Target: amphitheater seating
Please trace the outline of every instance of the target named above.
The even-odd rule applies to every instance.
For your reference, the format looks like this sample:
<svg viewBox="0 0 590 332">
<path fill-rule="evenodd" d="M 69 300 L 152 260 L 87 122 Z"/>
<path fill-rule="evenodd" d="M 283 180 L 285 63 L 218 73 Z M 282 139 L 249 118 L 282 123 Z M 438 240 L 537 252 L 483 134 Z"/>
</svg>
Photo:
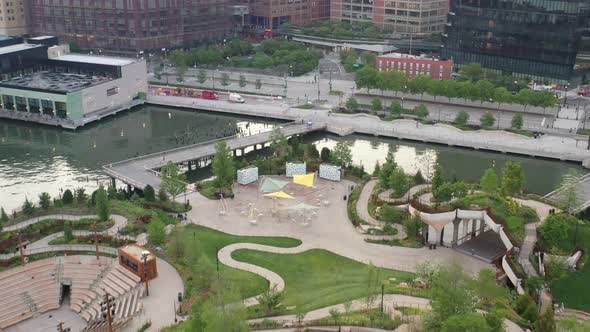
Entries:
<svg viewBox="0 0 590 332">
<path fill-rule="evenodd" d="M 59 288 L 56 278 L 56 262 L 54 258 L 32 262 L 23 267 L 19 267 L 0 273 L 0 292 L 2 295 L 0 298 L 0 329 L 7 327 L 29 318 L 33 317 L 33 313 L 42 313 L 59 307 Z"/>
</svg>

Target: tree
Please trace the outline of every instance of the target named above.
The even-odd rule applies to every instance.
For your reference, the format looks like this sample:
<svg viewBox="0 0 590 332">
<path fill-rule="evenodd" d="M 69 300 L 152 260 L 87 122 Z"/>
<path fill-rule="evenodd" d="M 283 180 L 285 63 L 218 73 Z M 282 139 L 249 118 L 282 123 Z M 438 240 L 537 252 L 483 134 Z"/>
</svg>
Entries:
<svg viewBox="0 0 590 332">
<path fill-rule="evenodd" d="M 327 162 L 330 161 L 331 153 L 330 149 L 326 147 L 324 147 L 321 149 L 320 158 L 323 162 Z"/>
<path fill-rule="evenodd" d="M 74 238 L 72 229 L 70 221 L 65 221 L 63 227 L 63 231 L 64 239 L 68 242 L 72 241 Z"/>
<path fill-rule="evenodd" d="M 463 65 L 460 70 L 461 78 L 464 78 L 473 82 L 480 81 L 483 76 L 483 71 L 481 65 L 478 63 L 468 63 L 464 65 Z"/>
<path fill-rule="evenodd" d="M 400 197 L 406 193 L 409 189 L 410 185 L 408 177 L 400 167 L 396 167 L 391 173 L 388 179 L 388 187 L 392 189 L 394 193 L 395 197 Z"/>
<path fill-rule="evenodd" d="M 247 312 L 241 300 L 242 299 L 237 288 L 237 287 L 222 280 L 216 281 L 213 287 L 212 294 L 204 304 L 202 319 L 206 326 L 205 332 L 245 332 L 249 330 L 247 321 L 246 320 Z"/>
<path fill-rule="evenodd" d="M 277 290 L 277 285 L 273 285 L 272 287 L 266 289 L 261 295 L 256 298 L 260 304 L 264 309 L 267 315 L 271 314 L 273 311 L 279 307 L 284 297 L 283 292 Z"/>
<path fill-rule="evenodd" d="M 439 270 L 438 266 L 434 265 L 429 261 L 425 261 L 416 265 L 416 271 L 417 279 L 422 283 L 428 288 L 432 287 L 433 284 L 438 274 Z"/>
<path fill-rule="evenodd" d="M 262 85 L 262 82 L 260 78 L 257 78 L 255 82 L 255 88 L 257 89 L 261 89 Z"/>
<path fill-rule="evenodd" d="M 442 80 L 435 79 L 431 79 L 428 83 L 427 90 L 428 94 L 432 96 L 436 99 L 437 96 L 444 96 L 445 94 L 445 85 L 446 83 Z"/>
<path fill-rule="evenodd" d="M 475 279 L 472 287 L 475 291 L 475 294 L 479 300 L 479 304 L 485 306 L 483 307 L 489 308 L 500 299 L 508 299 L 508 293 L 505 288 L 501 287 L 496 281 L 496 274 L 494 270 L 488 269 L 481 269 L 478 274 L 477 279 Z"/>
<path fill-rule="evenodd" d="M 482 128 L 486 129 L 492 127 L 496 121 L 494 117 L 490 111 L 488 111 L 484 113 L 480 119 L 480 124 Z"/>
<path fill-rule="evenodd" d="M 399 102 L 395 100 L 393 101 L 392 101 L 389 107 L 389 109 L 391 116 L 395 117 L 399 117 L 401 114 L 403 110 Z"/>
<path fill-rule="evenodd" d="M 519 130 L 522 128 L 523 124 L 523 118 L 522 114 L 518 113 L 517 113 L 513 115 L 511 122 L 511 128 L 518 130 Z"/>
<path fill-rule="evenodd" d="M 150 222 L 147 226 L 147 233 L 149 242 L 154 245 L 157 246 L 164 244 L 166 237 L 165 225 L 157 214 L 152 214 L 152 218 Z"/>
<path fill-rule="evenodd" d="M 229 188 L 233 184 L 235 171 L 232 151 L 227 147 L 226 141 L 220 141 L 215 146 L 215 154 L 212 165 L 213 174 L 215 175 L 215 180 L 219 187 Z"/>
<path fill-rule="evenodd" d="M 422 184 L 426 183 L 426 180 L 422 174 L 421 170 L 417 170 L 417 171 L 413 177 L 413 183 L 416 184 Z"/>
<path fill-rule="evenodd" d="M 495 88 L 493 95 L 493 100 L 498 103 L 498 106 L 502 105 L 501 104 L 510 102 L 512 100 L 512 96 L 510 92 L 504 87 L 497 87 L 499 88 Z"/>
<path fill-rule="evenodd" d="M 222 73 L 221 79 L 221 83 L 224 87 L 225 86 L 229 85 L 229 75 L 226 73 Z"/>
<path fill-rule="evenodd" d="M 9 218 L 3 207 L 1 208 L 0 209 L 0 232 L 2 229 L 2 224 L 6 224 L 9 220 Z"/>
<path fill-rule="evenodd" d="M 381 100 L 378 98 L 373 98 L 371 102 L 371 107 L 372 111 L 377 112 L 379 112 L 383 110 L 383 106 Z"/>
<path fill-rule="evenodd" d="M 476 332 L 487 331 L 489 327 L 484 316 L 474 312 L 470 312 L 452 316 L 443 322 L 441 332 L 455 332 L 459 331 L 464 332 Z"/>
<path fill-rule="evenodd" d="M 176 80 L 179 82 L 183 82 L 184 81 L 184 77 L 188 69 L 187 65 L 183 63 L 183 64 L 180 65 L 176 67 L 176 72 L 177 76 Z"/>
<path fill-rule="evenodd" d="M 448 98 L 449 102 L 453 98 L 457 97 L 458 95 L 458 82 L 454 80 L 444 80 L 444 86 L 443 84 L 444 90 L 443 95 Z"/>
<path fill-rule="evenodd" d="M 246 78 L 242 73 L 239 77 L 239 86 L 243 88 L 244 87 L 247 85 Z"/>
<path fill-rule="evenodd" d="M 460 111 L 457 115 L 454 121 L 455 124 L 459 126 L 464 127 L 468 124 L 469 118 L 469 113 L 468 113 L 465 111 Z"/>
<path fill-rule="evenodd" d="M 580 204 L 578 195 L 577 186 L 580 181 L 580 177 L 576 169 L 570 168 L 562 177 L 560 188 L 560 195 L 558 196 L 562 207 L 567 213 L 572 214 L 573 210 Z"/>
<path fill-rule="evenodd" d="M 347 167 L 352 164 L 351 142 L 345 141 L 341 141 L 336 144 L 333 152 L 331 154 L 331 162 L 336 165 L 343 167 Z"/>
<path fill-rule="evenodd" d="M 315 160 L 319 158 L 320 154 L 316 146 L 315 145 L 310 143 L 305 146 L 305 158 Z"/>
<path fill-rule="evenodd" d="M 484 173 L 484 174 L 480 180 L 480 184 L 481 188 L 484 192 L 490 193 L 494 193 L 497 192 L 499 181 L 498 177 L 494 169 L 490 168 L 488 168 Z"/>
<path fill-rule="evenodd" d="M 50 193 L 44 192 L 39 195 L 39 204 L 42 209 L 46 210 L 50 207 L 51 203 L 51 198 L 49 194 Z"/>
<path fill-rule="evenodd" d="M 166 192 L 165 188 L 164 188 L 161 186 L 158 191 L 158 200 L 161 200 L 159 201 L 164 202 L 168 200 L 168 194 Z"/>
<path fill-rule="evenodd" d="M 341 314 L 339 310 L 335 308 L 329 310 L 330 317 L 334 320 L 334 324 L 337 325 L 339 325 L 339 321 L 341 316 Z"/>
<path fill-rule="evenodd" d="M 402 215 L 401 210 L 395 207 L 389 206 L 391 205 L 384 204 L 380 209 L 380 219 L 388 223 L 398 223 L 402 220 Z"/>
<path fill-rule="evenodd" d="M 483 315 L 489 327 L 488 332 L 505 332 L 505 328 L 504 319 L 506 315 L 504 310 L 495 308 L 493 308 L 486 314 Z"/>
<path fill-rule="evenodd" d="M 180 172 L 178 165 L 170 161 L 161 169 L 161 188 L 168 194 L 173 198 L 185 191 L 186 187 L 186 175 Z"/>
<path fill-rule="evenodd" d="M 411 93 L 416 94 L 420 94 L 422 99 L 424 93 L 427 91 L 429 85 L 431 80 L 430 76 L 423 74 L 419 74 L 413 77 L 413 79 L 409 81 L 407 86 Z"/>
<path fill-rule="evenodd" d="M 282 160 L 286 160 L 292 151 L 291 147 L 285 135 L 284 135 L 277 126 L 271 133 L 270 139 L 271 141 L 270 147 L 274 152 L 277 157 Z"/>
<path fill-rule="evenodd" d="M 590 332 L 590 323 L 589 319 L 584 322 L 579 322 L 575 314 L 572 313 L 564 317 L 562 316 L 557 322 L 559 332 Z"/>
<path fill-rule="evenodd" d="M 535 323 L 535 332 L 555 332 L 556 330 L 556 324 L 553 309 L 550 305 L 543 314 L 539 316 L 539 317 Z"/>
<path fill-rule="evenodd" d="M 365 66 L 357 72 L 355 82 L 358 89 L 367 88 L 367 92 L 370 92 L 370 89 L 377 87 L 377 81 L 378 73 L 376 69 L 368 66 Z"/>
<path fill-rule="evenodd" d="M 433 282 L 431 296 L 431 302 L 432 312 L 438 324 L 445 321 L 453 316 L 466 314 L 474 312 L 476 303 L 476 297 L 472 289 L 472 280 L 463 270 L 459 264 L 455 262 L 446 267 L 441 268 Z"/>
<path fill-rule="evenodd" d="M 487 80 L 478 80 L 474 86 L 475 93 L 481 102 L 482 103 L 486 101 L 489 101 L 493 96 L 495 91 L 494 90 L 494 85 L 490 82 Z"/>
<path fill-rule="evenodd" d="M 505 164 L 502 170 L 502 179 L 501 190 L 503 195 L 508 196 L 512 196 L 516 194 L 521 192 L 524 186 L 525 181 L 524 174 L 522 170 L 522 164 L 518 162 L 514 162 L 509 160 Z"/>
<path fill-rule="evenodd" d="M 154 76 L 157 80 L 161 80 L 162 78 L 162 67 L 160 66 L 156 66 L 154 69 Z"/>
<path fill-rule="evenodd" d="M 524 110 L 526 111 L 527 106 L 533 103 L 534 93 L 533 91 L 527 88 L 524 88 L 519 91 L 515 98 L 518 102 L 524 106 Z"/>
<path fill-rule="evenodd" d="M 144 189 L 144 196 L 147 202 L 154 202 L 155 200 L 155 192 L 152 186 L 151 185 L 147 185 Z"/>
<path fill-rule="evenodd" d="M 198 82 L 202 84 L 206 82 L 207 80 L 207 74 L 205 70 L 204 69 L 200 69 L 197 75 L 197 78 Z"/>
<path fill-rule="evenodd" d="M 473 83 L 472 82 L 468 80 L 469 81 L 458 82 L 456 86 L 457 96 L 458 97 L 462 98 L 467 101 L 467 98 L 470 98 L 475 95 Z"/>
<path fill-rule="evenodd" d="M 75 191 L 75 199 L 78 204 L 81 205 L 86 203 L 88 197 L 86 193 L 84 188 L 77 188 Z"/>
<path fill-rule="evenodd" d="M 428 117 L 429 113 L 429 112 L 426 106 L 422 104 L 419 105 L 414 108 L 414 112 L 419 119 L 422 120 L 426 119 Z"/>
<path fill-rule="evenodd" d="M 383 281 L 381 274 L 381 269 L 375 266 L 371 263 L 369 263 L 366 268 L 365 273 L 365 287 L 364 291 L 365 295 L 364 300 L 365 300 L 366 308 L 367 309 L 371 308 L 376 298 Z"/>
<path fill-rule="evenodd" d="M 357 101 L 353 96 L 349 97 L 345 104 L 346 107 L 348 111 L 355 112 L 358 110 L 359 106 L 359 105 Z"/>
<path fill-rule="evenodd" d="M 34 214 L 35 210 L 34 204 L 26 198 L 25 197 L 25 202 L 23 203 L 22 210 L 25 214 L 29 216 L 33 214 Z"/>
<path fill-rule="evenodd" d="M 102 185 L 100 185 L 97 191 L 96 196 L 96 209 L 98 217 L 100 221 L 107 221 L 109 218 L 110 210 L 110 206 L 108 197 L 106 191 Z"/>
<path fill-rule="evenodd" d="M 561 214 L 560 215 L 554 214 L 550 214 L 546 219 L 544 223 L 537 229 L 540 239 L 547 247 L 552 248 L 559 248 L 561 243 L 567 239 L 571 226 L 578 222 L 576 218 L 567 215 Z"/>
<path fill-rule="evenodd" d="M 435 192 L 438 188 L 444 184 L 443 173 L 442 167 L 441 166 L 437 164 L 435 168 L 434 174 L 432 180 L 432 191 Z"/>
</svg>

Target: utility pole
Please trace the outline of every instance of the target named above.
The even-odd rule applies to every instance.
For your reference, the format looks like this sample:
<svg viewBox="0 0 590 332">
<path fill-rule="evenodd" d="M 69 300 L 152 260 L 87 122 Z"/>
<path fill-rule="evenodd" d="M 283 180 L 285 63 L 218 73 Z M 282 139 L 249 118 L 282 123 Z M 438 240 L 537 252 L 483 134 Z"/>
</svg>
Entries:
<svg viewBox="0 0 590 332">
<path fill-rule="evenodd" d="M 111 299 L 109 294 L 105 290 L 104 300 L 101 305 L 101 309 L 103 317 L 104 318 L 106 318 L 108 325 L 108 332 L 113 332 L 112 325 L 112 319 L 115 313 L 115 303 L 111 303 Z"/>
<path fill-rule="evenodd" d="M 142 251 L 143 267 L 144 277 L 144 281 L 146 289 L 146 296 L 149 296 L 149 286 L 148 282 L 147 265 L 147 259 L 149 255 L 149 253 L 148 251 L 144 251 L 143 253 Z"/>
<path fill-rule="evenodd" d="M 96 225 L 96 223 L 93 223 L 92 228 L 94 236 L 95 250 L 96 255 L 96 259 L 99 260 L 99 252 L 98 237 Z"/>
<path fill-rule="evenodd" d="M 318 63 L 318 67 L 317 82 L 317 87 L 318 99 L 318 103 L 320 100 L 320 67 Z"/>
<path fill-rule="evenodd" d="M 21 262 L 22 266 L 25 266 L 26 262 L 25 253 L 24 255 L 24 250 L 22 242 L 22 234 L 23 233 L 19 232 L 18 237 L 18 245 L 21 258 Z"/>
</svg>

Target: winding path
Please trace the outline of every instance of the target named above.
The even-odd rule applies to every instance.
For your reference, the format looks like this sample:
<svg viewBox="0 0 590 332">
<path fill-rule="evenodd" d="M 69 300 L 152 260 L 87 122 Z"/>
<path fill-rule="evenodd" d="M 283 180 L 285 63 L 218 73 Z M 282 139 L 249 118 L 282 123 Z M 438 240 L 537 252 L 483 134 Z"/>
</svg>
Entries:
<svg viewBox="0 0 590 332">
<path fill-rule="evenodd" d="M 358 216 L 369 224 L 381 228 L 386 224 L 382 221 L 377 220 L 370 215 L 368 211 L 368 203 L 370 200 L 375 187 L 379 181 L 374 179 L 367 182 L 364 186 L 361 192 L 357 201 L 356 208 Z M 399 239 L 404 239 L 406 235 L 402 225 L 395 223 L 391 225 L 397 229 L 398 233 L 393 236 L 388 236 L 388 238 Z"/>
<path fill-rule="evenodd" d="M 394 203 L 398 202 L 403 201 L 408 197 L 413 197 L 413 195 L 422 190 L 430 187 L 430 184 L 421 184 L 412 187 L 400 198 L 392 198 L 390 197 L 393 190 L 389 189 L 382 192 L 378 195 L 379 199 L 386 202 Z"/>
</svg>

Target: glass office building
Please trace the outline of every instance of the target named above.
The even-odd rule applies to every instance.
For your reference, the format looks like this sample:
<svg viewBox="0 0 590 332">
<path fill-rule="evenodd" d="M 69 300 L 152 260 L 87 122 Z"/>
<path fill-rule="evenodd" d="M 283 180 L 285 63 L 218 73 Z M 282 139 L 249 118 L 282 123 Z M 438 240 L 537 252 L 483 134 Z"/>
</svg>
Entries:
<svg viewBox="0 0 590 332">
<path fill-rule="evenodd" d="M 458 65 L 473 62 L 480 63 L 483 67 L 511 74 L 515 76 L 541 80 L 547 79 L 554 82 L 565 82 L 572 78 L 582 32 L 587 25 L 590 4 L 589 0 L 452 0 L 446 31 L 443 35 L 443 46 L 441 51 L 443 58 L 451 59 Z"/>
</svg>

